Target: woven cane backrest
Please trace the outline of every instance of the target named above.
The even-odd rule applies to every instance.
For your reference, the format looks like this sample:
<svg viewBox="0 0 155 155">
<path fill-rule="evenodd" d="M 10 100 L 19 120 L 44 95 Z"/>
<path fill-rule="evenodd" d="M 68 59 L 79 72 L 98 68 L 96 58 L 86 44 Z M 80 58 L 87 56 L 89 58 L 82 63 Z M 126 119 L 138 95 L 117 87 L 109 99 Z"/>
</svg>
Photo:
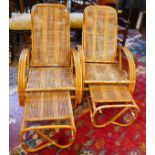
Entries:
<svg viewBox="0 0 155 155">
<path fill-rule="evenodd" d="M 32 66 L 69 66 L 70 62 L 70 35 L 69 14 L 65 6 L 58 4 L 39 4 L 35 6 L 34 6 L 32 10 Z"/>
<path fill-rule="evenodd" d="M 85 57 L 85 61 L 88 62 L 112 62 L 116 61 L 116 57 L 117 39 L 117 15 L 116 10 L 111 7 L 105 6 L 90 6 L 86 8 L 84 13 L 83 28 L 83 46 Z"/>
</svg>

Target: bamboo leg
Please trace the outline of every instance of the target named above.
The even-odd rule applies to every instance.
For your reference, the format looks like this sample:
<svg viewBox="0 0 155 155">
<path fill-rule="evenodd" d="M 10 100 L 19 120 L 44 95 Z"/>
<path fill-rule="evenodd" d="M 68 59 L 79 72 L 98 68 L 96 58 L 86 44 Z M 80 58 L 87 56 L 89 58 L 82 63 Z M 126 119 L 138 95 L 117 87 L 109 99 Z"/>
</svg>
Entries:
<svg viewBox="0 0 155 155">
<path fill-rule="evenodd" d="M 132 109 L 129 107 L 124 107 L 124 109 L 123 109 L 110 120 L 105 123 L 101 125 L 97 125 L 95 122 L 95 119 L 94 119 L 97 112 L 101 110 L 102 109 L 106 109 L 103 107 L 96 109 L 96 111 L 94 111 L 92 116 L 91 117 L 92 122 L 93 126 L 99 128 L 104 127 L 112 123 L 113 124 L 121 126 L 128 126 L 132 124 L 136 118 L 137 116 L 139 111 L 139 107 L 138 109 L 135 105 L 133 108 L 137 109 L 137 111 L 135 115 L 136 115 L 136 116 L 132 118 L 134 119 L 130 122 L 126 124 L 120 123 L 115 121 L 120 117 L 120 116 L 126 112 L 126 111 Z"/>
<path fill-rule="evenodd" d="M 30 131 L 31 130 L 26 130 L 21 132 L 20 138 L 22 145 L 23 149 L 28 152 L 35 152 L 41 150 L 46 147 L 52 145 L 54 145 L 58 147 L 63 149 L 66 148 L 70 147 L 73 143 L 75 139 L 76 132 L 76 128 L 72 127 L 71 128 L 67 128 L 71 130 L 71 138 L 72 138 L 70 142 L 69 143 L 65 145 L 61 145 L 56 142 L 46 135 L 41 131 L 39 130 L 41 129 L 32 129 L 36 131 L 35 132 L 48 142 L 47 142 L 44 144 L 38 147 L 34 148 L 28 148 L 26 144 L 24 144 L 24 140 L 23 137 L 26 132 Z"/>
<path fill-rule="evenodd" d="M 99 125 L 95 124 L 95 119 L 94 119 L 97 112 L 98 111 L 100 110 L 96 110 L 93 114 L 93 118 L 92 116 L 93 123 L 92 121 L 93 126 L 99 128 L 104 127 L 110 124 L 120 116 L 127 110 L 129 109 L 125 108 L 123 109 L 115 116 L 110 120 L 105 123 L 101 125 Z M 103 108 L 102 107 L 102 109 L 103 109 Z"/>
</svg>

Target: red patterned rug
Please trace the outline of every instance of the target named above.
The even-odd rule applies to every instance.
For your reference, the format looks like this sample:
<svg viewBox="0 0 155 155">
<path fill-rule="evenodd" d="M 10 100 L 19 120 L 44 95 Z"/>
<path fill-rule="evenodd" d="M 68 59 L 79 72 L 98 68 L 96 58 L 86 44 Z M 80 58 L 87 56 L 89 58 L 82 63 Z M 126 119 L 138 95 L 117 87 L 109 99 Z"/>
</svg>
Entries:
<svg viewBox="0 0 155 155">
<path fill-rule="evenodd" d="M 145 64 L 143 63 L 137 62 L 137 78 L 135 91 L 134 96 L 136 102 L 140 108 L 141 111 L 136 120 L 131 126 L 125 127 L 121 127 L 114 125 L 110 125 L 106 127 L 98 129 L 92 127 L 90 119 L 90 115 L 89 112 L 86 112 L 87 108 L 87 104 L 83 103 L 81 107 L 75 112 L 76 120 L 77 134 L 76 139 L 74 143 L 70 148 L 69 150 L 67 149 L 59 149 L 53 146 L 47 148 L 39 152 L 35 153 L 28 153 L 24 152 L 20 146 L 14 151 L 13 150 L 12 155 L 14 154 L 29 155 L 55 155 L 53 154 L 59 155 L 57 154 L 64 155 L 145 155 L 146 153 L 146 134 L 145 136 L 146 128 L 146 116 L 145 109 L 146 111 L 145 102 L 145 96 L 146 92 L 145 83 Z M 33 146 L 38 145 L 36 144 L 40 141 L 36 138 L 34 138 L 30 143 L 29 145 Z M 102 114 L 104 118 L 104 113 L 102 113 Z M 65 134 L 67 135 L 67 131 Z"/>
<path fill-rule="evenodd" d="M 17 77 L 17 67 L 11 66 L 10 69 L 10 130 L 10 146 L 11 150 L 14 150 L 9 153 L 12 155 L 145 155 L 146 153 L 146 100 L 145 93 L 146 95 L 145 81 L 146 77 L 145 72 L 145 63 L 146 45 L 145 40 L 137 31 L 133 30 L 130 32 L 129 30 L 129 37 L 127 43 L 127 45 L 130 49 L 134 55 L 136 62 L 136 71 L 137 75 L 136 86 L 134 94 L 134 98 L 141 110 L 135 122 L 131 126 L 125 127 L 121 127 L 113 125 L 106 126 L 105 128 L 97 129 L 92 127 L 88 110 L 88 106 L 85 102 L 81 104 L 75 112 L 75 117 L 77 130 L 77 134 L 76 139 L 73 145 L 69 149 L 59 149 L 53 146 L 51 146 L 39 152 L 35 153 L 27 153 L 23 150 L 21 146 L 17 146 L 19 143 L 19 131 L 20 129 L 22 108 L 19 107 L 16 87 L 17 83 L 15 77 Z M 34 135 L 32 139 L 28 143 L 29 146 L 34 147 L 42 142 L 39 138 Z M 64 136 L 60 136 L 60 140 L 65 140 Z M 103 112 L 100 118 L 103 118 L 105 114 Z M 69 134 L 65 131 L 65 137 Z M 13 148 L 16 146 L 15 150 Z"/>
</svg>

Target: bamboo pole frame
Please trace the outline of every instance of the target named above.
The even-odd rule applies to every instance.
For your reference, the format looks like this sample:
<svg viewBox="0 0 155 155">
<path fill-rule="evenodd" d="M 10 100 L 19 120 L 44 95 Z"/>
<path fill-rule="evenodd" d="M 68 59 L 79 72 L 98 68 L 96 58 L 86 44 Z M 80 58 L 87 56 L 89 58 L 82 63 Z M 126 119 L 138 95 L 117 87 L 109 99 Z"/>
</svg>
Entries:
<svg viewBox="0 0 155 155">
<path fill-rule="evenodd" d="M 127 99 L 122 100 L 119 97 L 119 92 L 115 93 L 115 95 L 118 96 L 117 100 L 115 101 L 112 100 L 112 96 L 111 99 L 109 96 L 109 100 L 104 100 L 104 99 L 99 103 L 93 99 L 91 95 L 89 96 L 91 97 L 87 97 L 87 101 L 89 106 L 90 112 L 91 121 L 93 126 L 97 128 L 101 128 L 111 124 L 113 124 L 125 127 L 130 125 L 135 121 L 137 117 L 139 112 L 140 112 L 140 109 L 131 96 L 130 94 L 129 96 L 131 97 L 128 99 L 128 103 L 127 101 L 124 101 Z M 96 120 L 95 122 L 95 117 L 97 113 L 105 112 L 103 111 L 106 109 L 120 109 L 120 110 L 116 115 L 112 117 L 108 120 L 101 124 L 97 124 Z M 126 113 L 126 112 L 130 112 L 130 116 L 132 117 L 132 121 L 131 119 L 130 122 L 126 123 L 121 123 L 117 121 L 122 115 Z M 104 89 L 104 93 L 108 93 L 109 91 L 113 92 L 115 90 L 110 89 L 106 89 L 106 87 L 109 88 L 105 85 L 101 85 Z M 127 89 L 125 90 L 128 91 L 124 93 L 124 96 L 127 92 L 129 94 L 129 90 Z M 90 94 L 93 93 L 91 87 L 90 89 Z M 99 96 L 101 96 L 102 92 L 100 92 Z M 118 89 L 121 89 L 122 86 L 118 86 L 121 87 Z M 97 108 L 97 104 L 101 104 L 98 106 Z M 113 89 L 115 89 L 114 86 L 113 84 Z M 116 104 L 111 104 L 111 103 L 115 103 Z M 121 102 L 121 104 L 119 103 L 117 102 Z M 96 88 L 98 87 L 97 85 Z M 123 91 L 125 91 L 124 89 Z M 106 102 L 106 106 L 105 104 Z"/>
</svg>

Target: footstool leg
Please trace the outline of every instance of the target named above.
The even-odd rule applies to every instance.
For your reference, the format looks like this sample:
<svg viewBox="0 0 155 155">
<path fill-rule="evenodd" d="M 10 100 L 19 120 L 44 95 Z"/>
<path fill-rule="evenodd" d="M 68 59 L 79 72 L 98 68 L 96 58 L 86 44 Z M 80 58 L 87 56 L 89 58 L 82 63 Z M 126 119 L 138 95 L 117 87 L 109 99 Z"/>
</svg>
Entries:
<svg viewBox="0 0 155 155">
<path fill-rule="evenodd" d="M 20 140 L 22 144 L 21 145 L 25 151 L 30 152 L 35 152 L 41 150 L 46 147 L 52 145 L 54 145 L 58 147 L 63 149 L 67 148 L 71 146 L 75 140 L 76 132 L 76 128 L 75 128 L 72 126 L 64 125 L 64 127 L 60 125 L 59 127 L 62 129 L 63 128 L 67 128 L 71 130 L 71 140 L 68 144 L 64 145 L 59 144 L 53 140 L 41 131 L 42 130 L 45 128 L 41 127 L 41 129 L 36 128 L 35 130 L 35 127 L 33 128 L 32 129 L 33 130 L 41 137 L 48 142 L 46 142 L 46 143 L 40 146 L 36 146 L 35 148 L 29 148 L 24 142 L 24 135 L 31 130 L 31 128 L 26 128 L 25 130 L 21 131 Z M 58 129 L 54 127 L 56 126 L 52 126 L 48 128 L 45 129 Z"/>
<path fill-rule="evenodd" d="M 95 116 L 97 113 L 98 111 L 100 114 L 100 110 L 101 110 L 111 107 L 111 104 L 110 106 L 106 105 L 108 106 L 103 106 L 96 108 L 93 112 L 91 116 L 91 120 L 94 127 L 99 128 L 105 127 L 106 126 L 110 124 L 113 124 L 121 126 L 128 126 L 132 124 L 135 120 L 136 119 L 139 112 L 139 110 L 138 106 L 134 106 L 134 105 L 131 107 L 130 106 L 126 107 L 125 107 L 112 118 L 108 121 L 103 124 L 100 125 L 96 124 L 95 120 Z M 128 123 L 123 123 L 125 124 L 117 122 L 116 120 L 120 117 L 126 112 L 129 110 L 130 110 L 130 112 L 132 107 L 133 108 L 137 111 L 133 114 L 135 114 L 132 120 L 133 121 L 131 121 Z M 113 108 L 117 108 L 122 107 L 126 105 L 119 105 L 121 106 L 117 105 L 116 107 L 115 106 L 114 104 L 112 108 Z M 134 111 L 132 111 L 131 116 L 133 112 Z"/>
</svg>

